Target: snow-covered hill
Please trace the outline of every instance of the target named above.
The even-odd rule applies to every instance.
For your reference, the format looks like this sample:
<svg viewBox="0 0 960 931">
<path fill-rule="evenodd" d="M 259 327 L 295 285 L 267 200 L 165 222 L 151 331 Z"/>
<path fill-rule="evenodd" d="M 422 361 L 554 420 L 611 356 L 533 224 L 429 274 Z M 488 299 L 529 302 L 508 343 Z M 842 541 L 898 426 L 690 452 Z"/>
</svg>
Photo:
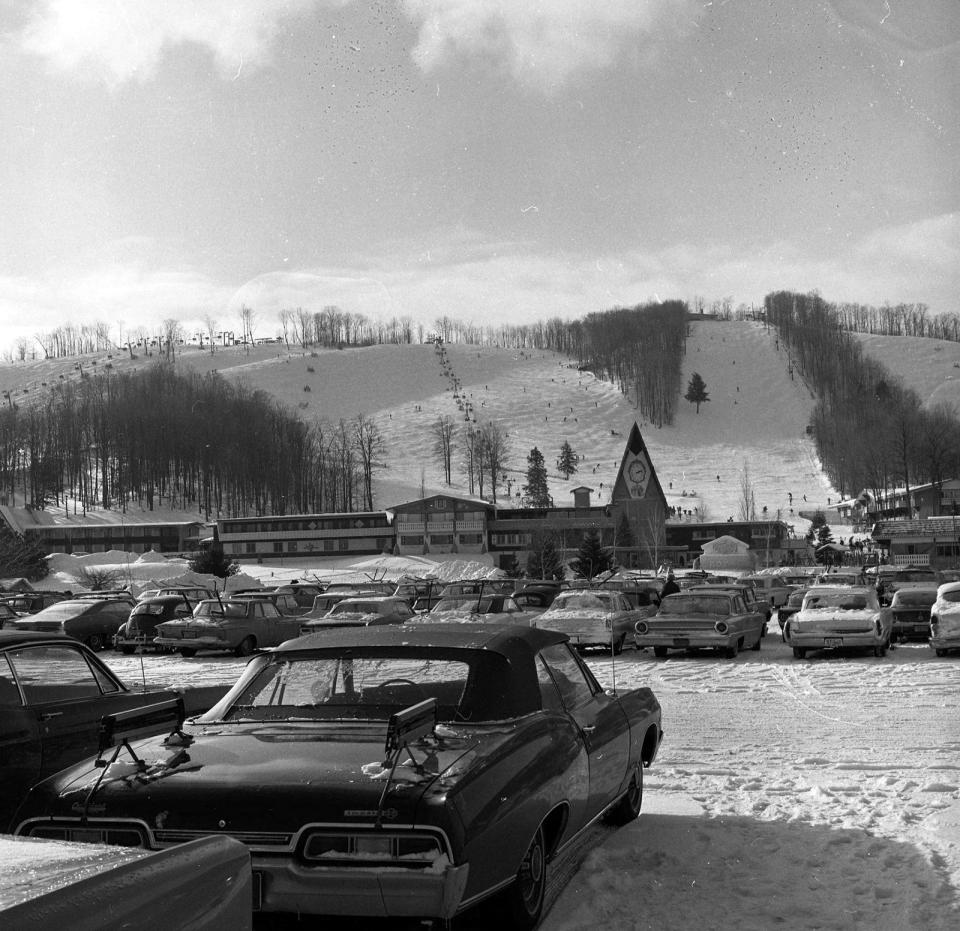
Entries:
<svg viewBox="0 0 960 931">
<path fill-rule="evenodd" d="M 282 346 L 219 350 L 212 354 L 189 348 L 179 355 L 179 363 L 199 371 L 215 370 L 273 394 L 308 421 L 332 424 L 364 414 L 377 420 L 386 441 L 386 453 L 375 482 L 376 506 L 387 507 L 426 493 L 449 491 L 466 495 L 469 489 L 461 470 L 454 468 L 453 486 L 445 486 L 431 428 L 444 413 L 467 427 L 465 405 L 470 405 L 477 421 L 496 420 L 507 432 L 511 451 L 506 486 L 498 490 L 498 499 L 516 498 L 525 479 L 526 458 L 533 445 L 542 451 L 550 472 L 550 490 L 558 506 L 572 503 L 572 487 L 591 486 L 595 503 L 608 500 L 629 428 L 640 415 L 633 401 L 614 386 L 576 368 L 574 361 L 555 353 L 448 344 L 446 373 L 433 344 L 289 352 Z M 807 526 L 798 513 L 835 504 L 838 494 L 821 471 L 813 444 L 805 432 L 813 399 L 807 387 L 789 374 L 786 355 L 773 334 L 760 323 L 692 318 L 683 367 L 683 387 L 695 370 L 704 378 L 710 399 L 698 412 L 681 398 L 674 424 L 660 428 L 638 420 L 669 504 L 712 520 L 739 518 L 744 476 L 748 476 L 759 514 L 779 515 L 802 531 Z M 929 401 L 960 399 L 960 344 L 918 338 L 861 336 L 866 349 Z M 0 366 L 0 389 L 24 404 L 61 379 L 80 377 L 73 361 L 56 360 Z M 117 352 L 84 361 L 85 371 L 127 370 L 156 360 Z M 565 439 L 582 458 L 580 471 L 567 481 L 556 473 L 555 462 Z M 154 510 L 143 519 L 164 519 L 183 515 Z M 136 511 L 123 515 L 123 520 L 137 520 Z"/>
</svg>

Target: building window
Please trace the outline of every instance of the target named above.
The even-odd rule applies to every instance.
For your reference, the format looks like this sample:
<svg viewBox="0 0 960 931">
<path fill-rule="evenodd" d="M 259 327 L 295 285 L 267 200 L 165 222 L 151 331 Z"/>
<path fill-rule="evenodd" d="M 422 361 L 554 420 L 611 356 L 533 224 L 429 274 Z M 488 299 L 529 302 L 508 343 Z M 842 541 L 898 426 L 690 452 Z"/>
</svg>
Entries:
<svg viewBox="0 0 960 931">
<path fill-rule="evenodd" d="M 273 541 L 273 553 L 283 553 L 283 545 L 282 541 Z"/>
<path fill-rule="evenodd" d="M 483 535 L 478 533 L 461 533 L 459 536 L 460 543 L 466 545 L 480 545 L 483 541 Z"/>
<path fill-rule="evenodd" d="M 422 546 L 424 541 L 423 535 L 401 535 L 400 540 L 401 545 L 406 546 Z"/>
<path fill-rule="evenodd" d="M 332 552 L 334 549 L 334 541 L 329 539 L 323 541 L 323 548 L 325 552 Z"/>
<path fill-rule="evenodd" d="M 245 552 L 248 554 L 255 554 L 257 549 L 255 542 L 247 542 L 245 545 Z"/>
<path fill-rule="evenodd" d="M 451 545 L 454 541 L 453 534 L 430 534 L 430 540 L 431 544 L 444 545 Z"/>
<path fill-rule="evenodd" d="M 288 544 L 287 551 L 290 553 L 296 553 L 298 550 L 298 541 L 290 541 Z"/>
<path fill-rule="evenodd" d="M 338 540 L 339 544 L 339 551 L 347 551 L 349 548 L 349 540 L 346 538 L 342 538 Z"/>
</svg>

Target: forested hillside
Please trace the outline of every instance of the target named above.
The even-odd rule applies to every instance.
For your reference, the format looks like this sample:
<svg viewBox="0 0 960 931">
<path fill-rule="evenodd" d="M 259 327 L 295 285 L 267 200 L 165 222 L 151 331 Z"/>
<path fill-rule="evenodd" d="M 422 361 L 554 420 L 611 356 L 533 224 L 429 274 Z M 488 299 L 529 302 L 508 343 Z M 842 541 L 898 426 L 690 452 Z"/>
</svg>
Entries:
<svg viewBox="0 0 960 931">
<path fill-rule="evenodd" d="M 766 318 L 787 348 L 798 376 L 804 378 L 818 399 L 810 422 L 824 468 L 841 494 L 855 495 L 865 488 L 877 496 L 898 486 L 907 488 L 924 483 L 941 483 L 944 479 L 960 475 L 960 424 L 955 408 L 943 402 L 924 407 L 921 397 L 880 363 L 865 354 L 836 307 L 815 294 L 780 292 L 768 295 L 765 301 Z"/>
</svg>

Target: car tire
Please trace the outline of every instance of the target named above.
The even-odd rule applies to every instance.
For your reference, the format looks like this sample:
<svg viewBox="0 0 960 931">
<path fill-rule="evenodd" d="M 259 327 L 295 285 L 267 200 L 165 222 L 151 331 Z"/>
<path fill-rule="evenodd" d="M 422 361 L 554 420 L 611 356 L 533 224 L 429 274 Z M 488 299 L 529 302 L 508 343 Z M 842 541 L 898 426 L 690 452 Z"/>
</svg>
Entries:
<svg viewBox="0 0 960 931">
<path fill-rule="evenodd" d="M 198 651 L 194 648 L 182 648 L 178 651 L 182 657 L 189 658 L 194 657 Z"/>
<path fill-rule="evenodd" d="M 248 657 L 256 650 L 256 641 L 251 635 L 242 640 L 235 649 L 234 652 L 235 656 L 240 657 Z"/>
<path fill-rule="evenodd" d="M 728 659 L 734 659 L 738 655 L 739 649 L 739 641 L 738 641 L 722 650 L 723 656 Z"/>
<path fill-rule="evenodd" d="M 806 648 L 800 647 L 793 647 L 793 654 L 794 658 L 799 659 L 804 659 L 806 655 Z"/>
<path fill-rule="evenodd" d="M 875 657 L 882 657 L 886 656 L 887 650 L 887 645 L 885 642 L 884 644 L 876 645 L 874 646 L 873 651 Z"/>
<path fill-rule="evenodd" d="M 132 655 L 135 651 L 135 647 L 131 645 L 122 645 L 119 649 L 122 654 L 127 655 Z"/>
<path fill-rule="evenodd" d="M 617 656 L 621 655 L 624 645 L 626 635 L 625 634 L 613 645 L 612 650 L 614 655 Z"/>
<path fill-rule="evenodd" d="M 514 882 L 505 890 L 503 903 L 508 917 L 507 926 L 518 931 L 530 931 L 537 926 L 541 917 L 546 887 L 546 850 L 544 832 L 541 824 L 537 830 L 526 851 L 517 872 Z"/>
<path fill-rule="evenodd" d="M 760 651 L 762 646 L 762 634 L 751 648 L 754 651 Z"/>
<path fill-rule="evenodd" d="M 660 658 L 665 658 L 668 654 L 668 648 L 665 646 L 654 646 L 654 653 L 655 657 Z"/>
<path fill-rule="evenodd" d="M 940 648 L 935 648 L 935 653 L 937 657 L 943 657 L 947 655 L 947 650 Z"/>
<path fill-rule="evenodd" d="M 105 640 L 102 634 L 95 633 L 88 636 L 84 641 L 88 647 L 95 652 L 101 652 L 105 647 Z"/>
<path fill-rule="evenodd" d="M 623 826 L 637 819 L 641 811 L 643 796 L 643 766 L 641 762 L 637 767 L 626 794 L 617 801 L 607 812 L 603 817 L 604 822 L 612 826 Z"/>
</svg>

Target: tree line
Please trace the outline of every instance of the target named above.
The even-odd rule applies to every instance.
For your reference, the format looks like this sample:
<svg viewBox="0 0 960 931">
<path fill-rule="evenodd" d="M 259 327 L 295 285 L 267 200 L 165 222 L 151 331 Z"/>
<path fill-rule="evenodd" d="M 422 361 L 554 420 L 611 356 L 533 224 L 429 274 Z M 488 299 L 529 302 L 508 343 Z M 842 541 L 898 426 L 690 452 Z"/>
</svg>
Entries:
<svg viewBox="0 0 960 931">
<path fill-rule="evenodd" d="M 908 492 L 918 484 L 931 483 L 939 487 L 945 479 L 960 475 L 960 422 L 954 409 L 944 403 L 925 408 L 918 394 L 898 381 L 882 364 L 867 356 L 847 328 L 848 319 L 819 295 L 777 292 L 765 296 L 766 318 L 789 353 L 791 370 L 802 376 L 817 399 L 810 426 L 825 471 L 843 496 L 854 496 L 866 488 L 876 499 L 901 486 Z"/>
<path fill-rule="evenodd" d="M 204 517 L 367 510 L 373 510 L 372 474 L 385 466 L 383 437 L 375 421 L 362 414 L 350 422 L 306 424 L 268 394 L 228 381 L 218 374 L 179 373 L 166 361 L 138 371 L 119 374 L 107 371 L 54 385 L 45 397 L 28 406 L 10 405 L 0 410 L 0 499 L 18 499 L 39 510 L 51 504 L 83 511 L 92 508 L 121 508 L 132 502 L 149 510 L 159 506 L 199 511 Z"/>
</svg>

